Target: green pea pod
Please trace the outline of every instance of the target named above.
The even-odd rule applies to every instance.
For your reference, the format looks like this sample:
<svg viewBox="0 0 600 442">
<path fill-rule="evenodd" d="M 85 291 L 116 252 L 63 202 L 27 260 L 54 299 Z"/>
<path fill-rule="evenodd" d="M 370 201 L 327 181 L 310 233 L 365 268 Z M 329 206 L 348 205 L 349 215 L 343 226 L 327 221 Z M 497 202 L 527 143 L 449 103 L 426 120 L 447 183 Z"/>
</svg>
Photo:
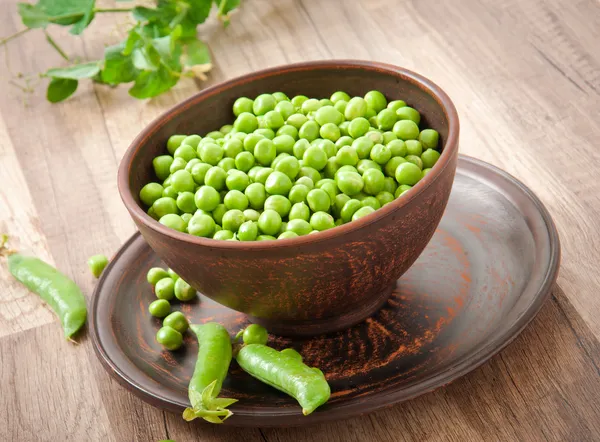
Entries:
<svg viewBox="0 0 600 442">
<path fill-rule="evenodd" d="M 29 289 L 39 295 L 54 311 L 60 319 L 66 338 L 70 338 L 85 324 L 87 312 L 85 299 L 80 289 L 71 279 L 40 259 L 15 253 L 8 257 L 8 267 L 11 274 Z"/>
<path fill-rule="evenodd" d="M 227 398 L 217 398 L 228 370 L 232 357 L 232 346 L 229 334 L 223 326 L 217 323 L 207 323 L 202 325 L 191 325 L 190 327 L 197 336 L 199 347 L 198 355 L 194 373 L 189 384 L 188 393 L 192 407 L 186 408 L 183 413 L 183 417 L 187 422 L 200 417 L 211 423 L 221 423 L 233 414 L 227 407 L 238 400 Z"/>
<path fill-rule="evenodd" d="M 291 355 L 287 352 L 282 353 L 268 346 L 259 344 L 250 344 L 242 346 L 237 354 L 236 359 L 241 368 L 255 378 L 293 397 L 299 402 L 304 415 L 308 415 L 328 400 L 330 396 L 330 388 L 324 376 L 319 370 L 307 366 L 295 355 Z"/>
</svg>

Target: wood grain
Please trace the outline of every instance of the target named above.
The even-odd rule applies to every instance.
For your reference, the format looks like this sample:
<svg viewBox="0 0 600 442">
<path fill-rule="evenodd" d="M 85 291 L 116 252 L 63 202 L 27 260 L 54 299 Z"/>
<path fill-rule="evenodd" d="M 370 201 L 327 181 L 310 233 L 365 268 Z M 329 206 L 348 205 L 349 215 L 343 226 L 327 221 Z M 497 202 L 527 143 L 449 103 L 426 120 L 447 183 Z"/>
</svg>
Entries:
<svg viewBox="0 0 600 442">
<path fill-rule="evenodd" d="M 169 436 L 178 442 L 224 440 L 309 441 L 442 440 L 598 440 L 600 436 L 599 386 L 600 276 L 596 268 L 600 258 L 600 182 L 597 178 L 600 100 L 600 4 L 594 0 L 567 2 L 559 0 L 464 0 L 460 2 L 360 0 L 247 0 L 226 31 L 213 22 L 201 30 L 213 52 L 216 64 L 208 83 L 186 82 L 168 95 L 149 101 L 132 101 L 126 90 L 82 83 L 74 99 L 60 105 L 48 105 L 40 88 L 24 107 L 22 93 L 8 85 L 9 69 L 0 61 L 0 228 L 18 239 L 13 243 L 57 265 L 91 294 L 93 282 L 84 262 L 91 253 L 113 253 L 135 229 L 116 193 L 116 167 L 125 149 L 140 129 L 163 111 L 208 84 L 268 66 L 313 59 L 336 58 L 364 58 L 398 64 L 426 75 L 445 89 L 458 107 L 462 124 L 461 151 L 496 164 L 520 178 L 538 194 L 552 213 L 562 238 L 563 262 L 554 299 L 518 340 L 488 364 L 466 378 L 432 394 L 373 415 L 324 427 L 246 432 L 182 423 L 178 416 L 166 415 L 140 402 L 110 380 L 99 365 L 86 338 L 76 348 L 65 342 L 52 315 L 37 298 L 16 286 L 0 268 L 0 380 L 3 385 L 0 396 L 1 440 L 84 440 L 155 441 Z M 12 72 L 35 73 L 63 62 L 34 31 L 7 47 Z M 102 14 L 81 39 L 53 31 L 70 53 L 93 59 L 100 57 L 106 35 L 122 17 Z M 7 35 L 21 28 L 14 0 L 0 0 L 0 34 Z"/>
</svg>

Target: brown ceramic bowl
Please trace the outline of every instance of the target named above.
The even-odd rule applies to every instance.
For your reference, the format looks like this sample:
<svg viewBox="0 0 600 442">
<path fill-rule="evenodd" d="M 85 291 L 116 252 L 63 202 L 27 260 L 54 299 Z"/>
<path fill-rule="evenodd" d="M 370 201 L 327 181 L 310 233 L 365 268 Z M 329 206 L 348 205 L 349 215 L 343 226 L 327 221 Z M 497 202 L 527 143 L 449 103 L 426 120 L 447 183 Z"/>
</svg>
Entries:
<svg viewBox="0 0 600 442">
<path fill-rule="evenodd" d="M 441 218 L 448 200 L 457 164 L 459 125 L 457 112 L 449 97 L 437 86 L 422 76 L 392 65 L 362 61 L 317 61 L 268 69 L 240 77 L 209 88 L 176 106 L 153 122 L 134 140 L 120 164 L 118 182 L 121 197 L 144 238 L 165 263 L 203 294 L 228 307 L 248 314 L 253 321 L 263 324 L 273 333 L 285 335 L 307 335 L 338 330 L 360 322 L 375 312 L 386 302 L 398 279 L 420 255 L 432 236 Z M 380 90 L 391 99 L 402 99 L 420 111 L 423 119 L 420 127 L 431 127 L 439 131 L 443 148 L 439 161 L 428 175 L 400 198 L 373 213 L 358 220 L 318 234 L 283 240 L 254 242 L 219 241 L 181 233 L 163 226 L 145 213 L 138 196 L 143 185 L 155 179 L 151 163 L 154 157 L 165 153 L 166 142 L 170 135 L 178 133 L 207 133 L 233 121 L 232 104 L 240 96 L 254 97 L 265 92 L 283 91 L 290 97 L 299 94 L 315 97 L 328 97 L 339 89 L 354 95 L 362 95 L 373 89 Z"/>
</svg>

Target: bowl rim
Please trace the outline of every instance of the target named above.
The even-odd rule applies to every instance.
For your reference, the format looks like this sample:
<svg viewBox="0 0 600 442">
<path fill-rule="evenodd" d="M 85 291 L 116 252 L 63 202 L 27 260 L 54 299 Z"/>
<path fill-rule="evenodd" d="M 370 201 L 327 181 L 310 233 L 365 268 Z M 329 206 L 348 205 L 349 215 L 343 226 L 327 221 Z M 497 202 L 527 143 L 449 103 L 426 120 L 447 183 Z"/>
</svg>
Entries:
<svg viewBox="0 0 600 442">
<path fill-rule="evenodd" d="M 121 160 L 118 170 L 118 189 L 122 200 L 134 220 L 157 233 L 177 240 L 218 249 L 252 250 L 263 249 L 276 249 L 317 243 L 335 238 L 362 228 L 378 221 L 399 210 L 421 194 L 436 180 L 449 165 L 453 157 L 457 155 L 460 124 L 457 110 L 449 96 L 438 86 L 428 78 L 407 69 L 386 63 L 361 60 L 329 60 L 311 61 L 277 66 L 249 73 L 217 84 L 205 89 L 165 111 L 142 130 L 129 146 Z M 448 122 L 448 134 L 440 158 L 431 171 L 409 190 L 404 195 L 372 213 L 357 220 L 323 231 L 316 235 L 309 235 L 272 241 L 225 241 L 195 236 L 166 227 L 148 215 L 136 201 L 129 185 L 132 161 L 143 144 L 168 122 L 205 99 L 232 87 L 249 83 L 259 78 L 273 77 L 285 73 L 308 71 L 315 69 L 358 69 L 394 75 L 417 86 L 425 91 L 436 100 L 441 107 Z"/>
</svg>

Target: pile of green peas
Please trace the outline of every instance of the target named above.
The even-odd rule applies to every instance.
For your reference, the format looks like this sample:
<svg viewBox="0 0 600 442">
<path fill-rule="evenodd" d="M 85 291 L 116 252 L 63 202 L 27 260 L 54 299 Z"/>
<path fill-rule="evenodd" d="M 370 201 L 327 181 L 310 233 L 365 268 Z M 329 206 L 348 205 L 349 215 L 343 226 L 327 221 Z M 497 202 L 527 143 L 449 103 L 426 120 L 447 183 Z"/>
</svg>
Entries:
<svg viewBox="0 0 600 442">
<path fill-rule="evenodd" d="M 398 198 L 423 178 L 439 159 L 439 133 L 433 129 L 420 129 L 421 117 L 419 112 L 401 100 L 389 101 L 380 91 L 370 91 L 362 97 L 352 97 L 339 90 L 328 99 L 317 99 L 299 95 L 289 99 L 284 93 L 262 94 L 253 99 L 245 97 L 238 98 L 233 105 L 234 123 L 204 135 L 172 135 L 167 142 L 168 153 L 154 158 L 153 165 L 158 182 L 147 183 L 140 191 L 140 200 L 147 206 L 149 215 L 168 227 L 197 236 L 223 240 L 245 241 L 282 239 L 320 232 L 365 216 Z"/>
<path fill-rule="evenodd" d="M 169 350 L 177 350 L 183 343 L 183 334 L 189 329 L 189 323 L 186 317 L 179 311 L 171 312 L 171 301 L 175 298 L 182 302 L 194 300 L 197 294 L 195 289 L 182 279 L 174 272 L 170 269 L 165 269 L 158 267 L 152 267 L 147 274 L 147 280 L 154 288 L 154 293 L 158 299 L 149 304 L 149 312 L 152 316 L 163 319 L 162 327 L 157 332 L 156 338 L 159 343 Z"/>
</svg>

